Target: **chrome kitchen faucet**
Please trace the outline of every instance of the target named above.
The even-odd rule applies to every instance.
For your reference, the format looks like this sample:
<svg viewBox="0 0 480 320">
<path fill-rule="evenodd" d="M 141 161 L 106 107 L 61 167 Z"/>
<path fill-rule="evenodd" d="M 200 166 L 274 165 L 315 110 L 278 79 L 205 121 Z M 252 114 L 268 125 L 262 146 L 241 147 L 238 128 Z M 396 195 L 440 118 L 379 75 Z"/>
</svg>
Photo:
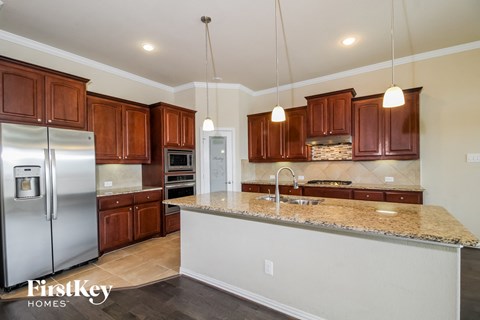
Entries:
<svg viewBox="0 0 480 320">
<path fill-rule="evenodd" d="M 279 173 L 284 169 L 286 169 L 290 171 L 293 177 L 293 185 L 294 189 L 298 189 L 298 182 L 294 172 L 290 167 L 281 167 L 277 172 L 275 176 L 275 201 L 278 205 L 280 202 L 279 183 Z"/>
</svg>

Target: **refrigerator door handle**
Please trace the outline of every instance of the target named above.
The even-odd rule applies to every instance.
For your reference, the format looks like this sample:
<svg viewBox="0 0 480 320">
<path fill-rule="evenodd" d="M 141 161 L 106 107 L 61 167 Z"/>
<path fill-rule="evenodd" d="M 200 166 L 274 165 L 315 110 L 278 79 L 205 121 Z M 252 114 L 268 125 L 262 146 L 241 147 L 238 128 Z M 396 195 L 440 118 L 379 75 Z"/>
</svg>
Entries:
<svg viewBox="0 0 480 320">
<path fill-rule="evenodd" d="M 57 192 L 57 181 L 56 162 L 55 149 L 50 149 L 51 172 L 52 195 L 52 220 L 56 220 L 57 218 L 58 209 Z"/>
<path fill-rule="evenodd" d="M 45 215 L 47 221 L 51 221 L 52 203 L 51 204 L 52 199 L 51 196 L 52 192 L 51 187 L 51 173 L 50 160 L 49 153 L 48 149 L 44 149 L 44 155 L 45 177 L 45 191 L 46 207 L 46 211 Z"/>
</svg>

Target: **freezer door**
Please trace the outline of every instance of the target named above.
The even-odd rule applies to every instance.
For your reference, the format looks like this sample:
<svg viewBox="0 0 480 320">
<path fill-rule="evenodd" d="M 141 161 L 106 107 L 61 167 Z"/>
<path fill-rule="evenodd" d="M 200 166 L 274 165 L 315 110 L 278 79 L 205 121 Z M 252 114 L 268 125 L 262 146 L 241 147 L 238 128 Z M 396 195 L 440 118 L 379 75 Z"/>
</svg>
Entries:
<svg viewBox="0 0 480 320">
<path fill-rule="evenodd" d="M 95 160 L 94 136 L 91 132 L 49 128 L 49 140 L 52 182 L 52 235 L 54 272 L 59 271 L 98 257 L 98 237 L 96 199 Z"/>
<path fill-rule="evenodd" d="M 47 129 L 43 127 L 11 124 L 0 124 L 0 149 L 1 159 L 0 178 L 1 208 L 2 272 L 2 286 L 8 287 L 52 273 L 51 225 L 46 214 L 46 190 L 45 185 L 46 181 L 45 170 L 47 147 Z M 22 198 L 16 191 L 15 167 L 33 167 L 39 170 L 39 196 Z"/>
</svg>

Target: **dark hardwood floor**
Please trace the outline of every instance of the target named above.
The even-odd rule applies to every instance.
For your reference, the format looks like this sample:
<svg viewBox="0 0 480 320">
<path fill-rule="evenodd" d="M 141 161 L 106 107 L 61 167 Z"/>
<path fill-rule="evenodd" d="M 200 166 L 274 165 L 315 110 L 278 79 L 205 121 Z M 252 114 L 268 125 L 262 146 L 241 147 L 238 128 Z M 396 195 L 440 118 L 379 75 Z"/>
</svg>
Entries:
<svg viewBox="0 0 480 320">
<path fill-rule="evenodd" d="M 67 298 L 68 302 L 64 308 L 42 307 L 28 307 L 27 300 L 5 301 L 0 302 L 0 319 L 11 320 L 19 319 L 24 320 L 48 320 L 59 319 L 63 320 L 90 319 L 94 320 L 101 319 L 139 319 L 184 320 L 203 319 L 207 320 L 232 319 L 255 319 L 268 320 L 295 319 L 283 314 L 201 283 L 185 276 L 178 276 L 167 280 L 139 288 L 112 291 L 107 300 L 100 306 L 92 305 L 85 297 L 77 297 Z M 38 299 L 44 301 L 49 299 Z"/>
<path fill-rule="evenodd" d="M 461 320 L 476 320 L 480 319 L 480 249 L 467 248 L 463 248 L 461 255 Z"/>
</svg>

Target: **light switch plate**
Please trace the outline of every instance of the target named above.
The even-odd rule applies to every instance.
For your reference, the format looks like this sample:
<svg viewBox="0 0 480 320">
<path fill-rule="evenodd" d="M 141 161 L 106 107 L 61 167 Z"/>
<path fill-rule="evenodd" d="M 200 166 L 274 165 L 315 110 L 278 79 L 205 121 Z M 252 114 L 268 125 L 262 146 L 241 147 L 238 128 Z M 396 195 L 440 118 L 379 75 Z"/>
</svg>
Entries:
<svg viewBox="0 0 480 320">
<path fill-rule="evenodd" d="M 302 176 L 298 176 L 298 180 L 304 180 L 305 178 L 305 177 L 301 175 Z"/>
<path fill-rule="evenodd" d="M 476 162 L 480 162 L 480 153 L 468 153 L 466 157 L 467 160 L 466 161 L 471 163 Z"/>
<path fill-rule="evenodd" d="M 384 180 L 386 182 L 394 182 L 394 177 L 390 177 L 386 176 Z"/>
<path fill-rule="evenodd" d="M 104 187 L 112 187 L 113 186 L 113 182 L 111 181 L 104 181 Z"/>
</svg>

